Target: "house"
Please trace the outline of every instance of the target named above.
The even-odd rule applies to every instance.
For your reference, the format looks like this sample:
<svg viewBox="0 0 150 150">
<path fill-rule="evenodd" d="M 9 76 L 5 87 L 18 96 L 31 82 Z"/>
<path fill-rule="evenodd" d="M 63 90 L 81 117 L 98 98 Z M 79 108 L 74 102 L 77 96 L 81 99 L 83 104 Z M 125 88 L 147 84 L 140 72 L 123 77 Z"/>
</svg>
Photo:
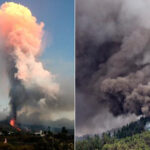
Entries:
<svg viewBox="0 0 150 150">
<path fill-rule="evenodd" d="M 5 144 L 7 144 L 7 138 L 5 138 L 4 143 Z"/>
<path fill-rule="evenodd" d="M 150 122 L 147 122 L 144 128 L 146 130 L 150 131 Z"/>
<path fill-rule="evenodd" d="M 45 137 L 45 135 L 42 130 L 36 132 L 33 134 L 38 135 L 43 137 L 44 135 Z"/>
</svg>

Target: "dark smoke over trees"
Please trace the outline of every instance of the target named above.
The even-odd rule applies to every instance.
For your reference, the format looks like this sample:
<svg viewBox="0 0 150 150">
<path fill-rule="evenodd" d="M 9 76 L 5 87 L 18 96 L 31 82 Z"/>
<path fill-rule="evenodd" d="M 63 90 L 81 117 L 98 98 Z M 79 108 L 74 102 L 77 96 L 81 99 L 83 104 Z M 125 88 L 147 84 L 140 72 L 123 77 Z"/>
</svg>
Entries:
<svg viewBox="0 0 150 150">
<path fill-rule="evenodd" d="M 110 1 L 112 0 L 77 0 L 76 31 L 76 68 L 77 104 L 77 132 L 89 133 L 97 131 L 101 132 L 108 129 L 117 127 L 137 119 L 138 116 L 142 115 L 149 116 L 150 104 L 150 49 L 150 10 L 149 12 L 150 5 L 150 1 L 142 0 L 132 0 L 134 1 L 127 0 L 123 1 L 119 0 Z M 98 126 L 93 129 L 92 126 L 95 125 L 94 122 L 98 122 Z"/>
</svg>

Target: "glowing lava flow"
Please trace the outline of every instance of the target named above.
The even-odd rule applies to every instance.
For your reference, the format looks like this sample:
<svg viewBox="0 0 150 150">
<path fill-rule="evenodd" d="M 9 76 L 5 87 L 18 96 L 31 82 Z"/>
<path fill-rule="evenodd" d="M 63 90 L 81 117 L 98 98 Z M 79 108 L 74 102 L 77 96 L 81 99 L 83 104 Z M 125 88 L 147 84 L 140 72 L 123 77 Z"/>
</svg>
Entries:
<svg viewBox="0 0 150 150">
<path fill-rule="evenodd" d="M 16 120 L 14 118 L 10 120 L 10 125 L 19 131 L 21 131 L 21 129 L 17 127 L 16 122 Z"/>
</svg>

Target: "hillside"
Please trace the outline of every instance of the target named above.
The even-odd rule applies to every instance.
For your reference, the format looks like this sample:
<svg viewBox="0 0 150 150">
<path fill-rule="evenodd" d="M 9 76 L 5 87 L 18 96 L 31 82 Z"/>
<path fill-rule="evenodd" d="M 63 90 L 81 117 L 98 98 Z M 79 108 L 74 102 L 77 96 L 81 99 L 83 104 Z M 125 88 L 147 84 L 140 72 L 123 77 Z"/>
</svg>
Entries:
<svg viewBox="0 0 150 150">
<path fill-rule="evenodd" d="M 78 140 L 76 149 L 79 150 L 150 150 L 150 131 L 145 131 L 139 134 L 135 134 L 135 135 L 120 139 L 109 137 L 105 135 L 103 139 L 101 139 L 97 136 L 79 142 Z"/>
<path fill-rule="evenodd" d="M 57 150 L 73 150 L 74 144 L 74 135 L 70 132 L 74 132 L 71 130 L 67 129 L 64 127 L 57 129 L 54 133 L 50 127 L 43 128 L 45 127 L 38 125 L 31 126 L 27 125 L 18 125 L 21 126 L 21 131 L 19 131 L 9 125 L 8 121 L 1 121 L 0 124 L 0 150 L 52 150 L 50 149 Z"/>
<path fill-rule="evenodd" d="M 115 139 L 113 143 L 106 143 L 102 148 L 102 150 L 150 150 L 150 131 L 145 131 L 145 132 L 138 134 L 134 135 L 130 137 L 123 138 L 119 140 L 120 139 Z"/>
<path fill-rule="evenodd" d="M 135 122 L 133 122 L 119 129 L 115 129 L 113 133 L 112 130 L 102 134 L 101 136 L 97 135 L 93 136 L 88 136 L 85 138 L 81 138 L 82 140 L 77 141 L 76 149 L 79 150 L 150 150 L 150 131 L 147 131 L 149 130 L 145 128 L 147 123 L 148 125 L 150 121 L 150 118 L 148 117 L 144 118 L 142 118 L 139 120 Z"/>
</svg>

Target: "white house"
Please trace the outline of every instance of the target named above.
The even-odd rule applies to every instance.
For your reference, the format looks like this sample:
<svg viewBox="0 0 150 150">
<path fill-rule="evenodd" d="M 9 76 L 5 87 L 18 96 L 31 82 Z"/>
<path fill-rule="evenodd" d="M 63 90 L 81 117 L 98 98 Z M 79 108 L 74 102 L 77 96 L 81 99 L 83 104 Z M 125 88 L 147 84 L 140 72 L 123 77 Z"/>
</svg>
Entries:
<svg viewBox="0 0 150 150">
<path fill-rule="evenodd" d="M 150 122 L 147 122 L 145 126 L 145 130 L 146 130 L 150 131 Z"/>
</svg>

